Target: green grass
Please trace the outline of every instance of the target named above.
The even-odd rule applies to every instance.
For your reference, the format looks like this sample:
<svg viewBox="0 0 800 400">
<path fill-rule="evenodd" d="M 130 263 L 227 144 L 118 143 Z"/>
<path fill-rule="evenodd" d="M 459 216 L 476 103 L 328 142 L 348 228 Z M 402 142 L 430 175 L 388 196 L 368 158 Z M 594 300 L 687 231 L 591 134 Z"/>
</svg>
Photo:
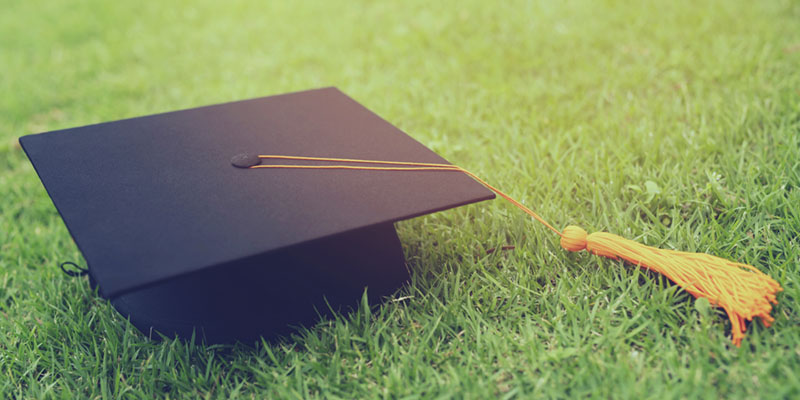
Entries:
<svg viewBox="0 0 800 400">
<path fill-rule="evenodd" d="M 168 2 L 59 2 L 4 0 L 0 22 L 0 398 L 276 398 L 619 397 L 630 398 L 800 397 L 800 245 L 800 4 L 792 1 L 655 2 L 633 6 L 614 1 L 543 2 L 417 1 L 393 5 L 376 2 L 270 2 Z M 741 348 L 731 346 L 727 318 L 657 275 L 587 254 L 565 254 L 554 235 L 499 199 L 398 224 L 414 282 L 383 305 L 367 306 L 312 327 L 280 343 L 255 346 L 201 346 L 175 340 L 149 342 L 91 290 L 86 280 L 66 278 L 56 267 L 60 261 L 82 259 L 15 138 L 25 134 L 328 85 L 338 87 L 453 162 L 470 169 L 539 212 L 557 226 L 579 224 L 590 230 L 607 230 L 654 246 L 709 253 L 753 264 L 783 284 L 772 329 L 753 323 Z M 517 249 L 487 255 L 485 249 L 512 244 Z"/>
</svg>

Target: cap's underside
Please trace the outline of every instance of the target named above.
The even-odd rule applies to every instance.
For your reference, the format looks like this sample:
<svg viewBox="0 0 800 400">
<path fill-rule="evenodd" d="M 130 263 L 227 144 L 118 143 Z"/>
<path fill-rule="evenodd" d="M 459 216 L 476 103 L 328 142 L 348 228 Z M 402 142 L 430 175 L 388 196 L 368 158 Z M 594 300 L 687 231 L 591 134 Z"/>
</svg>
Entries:
<svg viewBox="0 0 800 400">
<path fill-rule="evenodd" d="M 214 268 L 154 285 L 110 299 L 112 304 L 143 333 L 154 338 L 160 338 L 156 333 L 170 337 L 195 338 L 210 343 L 251 342 L 261 337 L 269 339 L 291 332 L 294 327 L 311 325 L 331 311 L 344 311 L 357 307 L 366 288 L 371 304 L 398 289 L 408 278 L 401 246 L 393 227 L 390 223 L 357 230 L 256 257 L 221 268 Z"/>
</svg>

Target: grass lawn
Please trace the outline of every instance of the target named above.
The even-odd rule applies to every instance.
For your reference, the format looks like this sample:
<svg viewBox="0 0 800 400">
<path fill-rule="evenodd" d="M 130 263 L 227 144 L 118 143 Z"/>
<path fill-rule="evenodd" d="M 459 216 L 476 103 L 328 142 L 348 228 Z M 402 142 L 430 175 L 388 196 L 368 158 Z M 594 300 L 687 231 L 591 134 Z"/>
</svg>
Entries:
<svg viewBox="0 0 800 400">
<path fill-rule="evenodd" d="M 415 1 L 392 5 L 381 2 L 140 2 L 4 0 L 0 14 L 0 398 L 318 398 L 711 397 L 800 397 L 800 4 L 795 1 L 654 2 L 635 6 L 585 0 L 570 2 Z M 63 261 L 84 262 L 16 139 L 25 134 L 323 86 L 336 86 L 456 164 L 470 169 L 540 213 L 558 227 L 576 223 L 590 231 L 605 230 L 657 247 L 709 253 L 755 265 L 783 285 L 771 329 L 753 322 L 740 349 L 731 345 L 726 315 L 652 273 L 585 253 L 566 254 L 552 233 L 500 199 L 398 223 L 413 282 L 383 305 L 369 305 L 302 331 L 278 344 L 205 346 L 174 340 L 148 341 L 90 289 L 87 279 L 68 278 L 56 266 Z M 505 245 L 517 248 L 487 255 L 487 249 Z"/>
</svg>

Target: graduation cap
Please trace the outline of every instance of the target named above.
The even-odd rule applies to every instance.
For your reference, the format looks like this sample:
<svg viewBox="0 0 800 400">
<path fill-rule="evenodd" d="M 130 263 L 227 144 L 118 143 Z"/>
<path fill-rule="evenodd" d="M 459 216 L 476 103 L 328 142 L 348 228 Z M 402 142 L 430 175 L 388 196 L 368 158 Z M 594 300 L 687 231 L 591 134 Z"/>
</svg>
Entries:
<svg viewBox="0 0 800 400">
<path fill-rule="evenodd" d="M 287 332 L 286 327 L 313 322 L 318 315 L 356 303 L 366 287 L 374 299 L 393 292 L 409 278 L 392 222 L 500 196 L 560 236 L 560 246 L 569 251 L 587 251 L 661 273 L 695 297 L 704 298 L 728 312 L 734 345 L 741 343 L 747 322 L 758 316 L 767 327 L 773 320 L 769 313 L 781 286 L 756 268 L 709 255 L 654 248 L 605 232 L 588 233 L 575 225 L 559 231 L 533 211 L 469 171 L 449 163 L 334 88 L 329 88 L 187 110 L 23 137 L 22 144 L 88 264 L 91 279 L 105 297 L 140 330 L 187 337 L 198 328 L 209 342 L 245 340 Z"/>
<path fill-rule="evenodd" d="M 287 327 L 310 323 L 331 309 L 342 310 L 359 302 L 365 290 L 374 301 L 397 290 L 409 277 L 394 222 L 495 197 L 493 193 L 467 176 L 435 171 L 402 171 L 367 174 L 343 170 L 318 173 L 288 169 L 266 172 L 236 168 L 259 162 L 250 155 L 262 152 L 447 163 L 444 159 L 333 87 L 179 111 L 27 136 L 19 140 L 87 263 L 91 280 L 111 303 L 141 331 L 189 337 L 196 328 L 210 342 L 245 340 L 287 332 Z"/>
</svg>

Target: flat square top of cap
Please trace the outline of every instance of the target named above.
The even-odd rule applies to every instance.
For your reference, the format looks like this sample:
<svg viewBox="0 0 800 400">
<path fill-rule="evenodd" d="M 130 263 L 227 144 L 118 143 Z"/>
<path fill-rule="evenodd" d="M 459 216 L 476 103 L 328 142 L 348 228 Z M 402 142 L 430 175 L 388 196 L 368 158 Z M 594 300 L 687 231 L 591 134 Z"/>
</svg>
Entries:
<svg viewBox="0 0 800 400">
<path fill-rule="evenodd" d="M 333 87 L 204 107 L 26 136 L 19 140 L 80 249 L 104 295 L 112 296 L 166 279 L 364 227 L 404 219 L 494 197 L 491 192 L 462 173 L 445 171 L 403 172 L 335 170 L 245 169 L 232 167 L 231 158 L 238 154 L 271 154 L 439 163 L 445 160 Z"/>
</svg>

